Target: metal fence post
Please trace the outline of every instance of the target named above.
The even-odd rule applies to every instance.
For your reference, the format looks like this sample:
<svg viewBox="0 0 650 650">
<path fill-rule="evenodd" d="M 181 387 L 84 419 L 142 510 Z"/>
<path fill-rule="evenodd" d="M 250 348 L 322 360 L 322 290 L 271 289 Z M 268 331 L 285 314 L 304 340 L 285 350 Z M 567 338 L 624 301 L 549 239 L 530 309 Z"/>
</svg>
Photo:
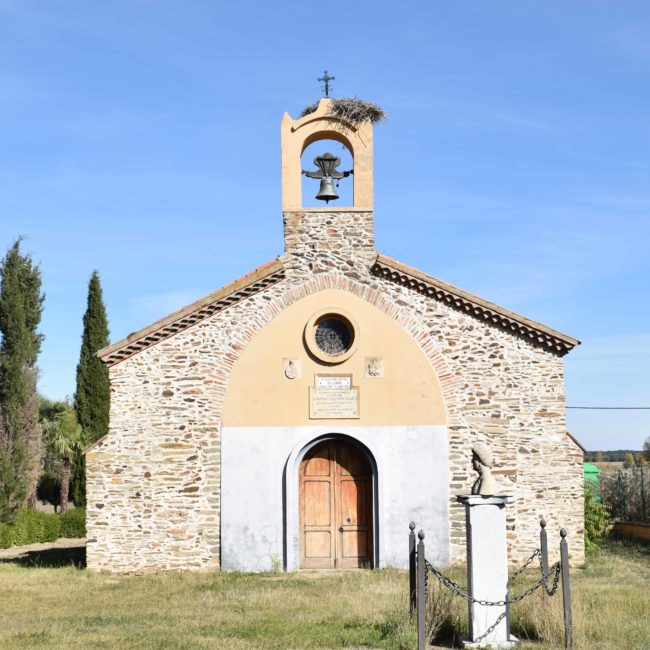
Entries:
<svg viewBox="0 0 650 650">
<path fill-rule="evenodd" d="M 640 483 L 641 499 L 642 517 L 642 521 L 645 521 L 646 515 L 645 489 L 644 484 L 644 469 L 642 465 L 639 469 L 640 469 Z"/>
<path fill-rule="evenodd" d="M 409 525 L 410 532 L 409 535 L 409 611 L 412 616 L 416 606 L 416 538 L 414 530 L 416 526 L 415 522 L 411 521 Z"/>
<path fill-rule="evenodd" d="M 565 632 L 565 648 L 569 649 L 573 647 L 573 638 L 572 615 L 569 575 L 568 545 L 566 540 L 567 530 L 563 527 L 560 532 L 561 537 L 560 548 L 562 582 Z"/>
<path fill-rule="evenodd" d="M 548 561 L 548 547 L 547 540 L 546 521 L 542 518 L 540 521 L 540 558 L 544 579 L 546 580 L 548 573 L 549 568 Z"/>
<path fill-rule="evenodd" d="M 424 541 L 425 535 L 423 529 L 418 532 L 417 557 L 417 618 L 418 640 L 418 650 L 425 650 L 426 646 L 425 629 L 425 607 L 426 603 L 425 580 L 425 550 Z"/>
</svg>

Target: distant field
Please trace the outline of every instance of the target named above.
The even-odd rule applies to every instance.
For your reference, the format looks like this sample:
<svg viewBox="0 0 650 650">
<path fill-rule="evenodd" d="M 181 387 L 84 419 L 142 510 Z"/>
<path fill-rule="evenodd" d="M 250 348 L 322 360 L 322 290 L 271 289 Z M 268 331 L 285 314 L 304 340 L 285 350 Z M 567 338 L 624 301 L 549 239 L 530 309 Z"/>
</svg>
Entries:
<svg viewBox="0 0 650 650">
<path fill-rule="evenodd" d="M 394 570 L 252 575 L 232 574 L 167 574 L 140 576 L 119 576 L 96 574 L 69 566 L 57 568 L 30 568 L 3 561 L 0 565 L 0 648 L 9 650 L 36 649 L 126 649 L 263 648 L 267 649 L 316 648 L 414 648 L 415 636 L 406 614 L 406 573 Z M 577 649 L 650 648 L 650 547 L 612 544 L 584 568 L 573 572 Z M 539 599 L 512 608 L 513 631 L 525 636 L 541 633 L 551 640 L 550 644 L 534 643 L 529 647 L 554 648 L 553 641 L 561 640 L 561 601 L 558 596 L 549 603 Z M 466 623 L 466 605 L 455 598 L 451 613 L 459 632 Z M 515 593 L 536 577 L 532 574 L 515 587 Z"/>
<path fill-rule="evenodd" d="M 615 473 L 624 468 L 624 462 L 599 462 L 597 463 L 593 463 L 596 467 L 609 474 Z"/>
</svg>

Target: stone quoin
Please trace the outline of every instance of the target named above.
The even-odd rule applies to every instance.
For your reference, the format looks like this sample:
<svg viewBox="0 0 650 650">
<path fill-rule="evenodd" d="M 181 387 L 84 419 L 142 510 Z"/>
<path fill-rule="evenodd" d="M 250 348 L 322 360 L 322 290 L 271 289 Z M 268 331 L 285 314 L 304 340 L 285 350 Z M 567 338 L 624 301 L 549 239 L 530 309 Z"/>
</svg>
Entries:
<svg viewBox="0 0 650 650">
<path fill-rule="evenodd" d="M 109 369 L 111 388 L 110 433 L 87 450 L 87 562 L 90 569 L 120 572 L 214 569 L 256 571 L 278 569 L 407 566 L 404 532 L 411 519 L 427 531 L 432 563 L 462 562 L 465 558 L 465 512 L 455 497 L 469 494 L 476 477 L 469 448 L 485 442 L 495 455 L 491 473 L 502 492 L 516 496 L 506 513 L 508 553 L 512 563 L 527 557 L 538 544 L 539 520 L 545 518 L 549 532 L 564 526 L 570 530 L 572 562 L 583 561 L 582 451 L 566 431 L 563 356 L 580 342 L 376 252 L 374 238 L 371 124 L 351 125 L 331 115 L 331 100 L 324 99 L 315 112 L 297 120 L 285 115 L 282 121 L 282 176 L 285 253 L 240 279 L 97 353 Z M 354 173 L 340 183 L 353 183 L 352 207 L 302 207 L 301 156 L 307 146 L 324 139 L 340 141 L 352 154 Z"/>
</svg>

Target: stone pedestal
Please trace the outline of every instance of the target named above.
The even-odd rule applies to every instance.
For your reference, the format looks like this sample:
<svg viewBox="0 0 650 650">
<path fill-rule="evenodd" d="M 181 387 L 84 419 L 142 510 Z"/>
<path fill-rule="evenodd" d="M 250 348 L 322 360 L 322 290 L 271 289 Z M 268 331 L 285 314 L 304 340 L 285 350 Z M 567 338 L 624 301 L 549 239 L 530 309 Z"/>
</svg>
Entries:
<svg viewBox="0 0 650 650">
<path fill-rule="evenodd" d="M 494 602 L 504 600 L 507 596 L 508 566 L 507 555 L 505 506 L 513 500 L 512 495 L 502 495 L 488 496 L 473 495 L 456 497 L 458 501 L 464 504 L 466 512 L 468 591 L 473 598 Z M 465 648 L 509 648 L 519 645 L 519 641 L 509 633 L 509 618 L 506 606 L 491 606 L 469 603 L 469 639 L 462 642 Z"/>
</svg>

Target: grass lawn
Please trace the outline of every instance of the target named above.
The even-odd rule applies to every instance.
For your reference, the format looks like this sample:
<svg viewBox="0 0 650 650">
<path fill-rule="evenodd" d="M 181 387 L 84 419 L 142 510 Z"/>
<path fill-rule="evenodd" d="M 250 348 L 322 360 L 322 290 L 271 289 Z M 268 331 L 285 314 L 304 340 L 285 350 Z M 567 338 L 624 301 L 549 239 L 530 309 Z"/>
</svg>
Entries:
<svg viewBox="0 0 650 650">
<path fill-rule="evenodd" d="M 414 648 L 415 637 L 406 612 L 406 573 L 394 570 L 249 575 L 235 574 L 167 574 L 135 576 L 96 574 L 70 566 L 55 568 L 29 567 L 3 560 L 0 564 L 0 648 L 15 650 L 26 649 L 129 648 L 146 649 L 191 648 L 388 648 Z M 576 632 L 576 648 L 606 650 L 610 648 L 650 649 L 650 547 L 612 544 L 572 575 Z M 513 631 L 519 635 L 547 639 L 547 643 L 530 643 L 530 648 L 555 648 L 562 635 L 561 596 L 557 596 L 549 602 L 537 597 L 512 608 Z M 453 624 L 459 633 L 466 624 L 466 606 L 455 598 L 449 605 L 445 626 Z M 521 583 L 522 588 L 536 577 L 532 574 Z"/>
</svg>

